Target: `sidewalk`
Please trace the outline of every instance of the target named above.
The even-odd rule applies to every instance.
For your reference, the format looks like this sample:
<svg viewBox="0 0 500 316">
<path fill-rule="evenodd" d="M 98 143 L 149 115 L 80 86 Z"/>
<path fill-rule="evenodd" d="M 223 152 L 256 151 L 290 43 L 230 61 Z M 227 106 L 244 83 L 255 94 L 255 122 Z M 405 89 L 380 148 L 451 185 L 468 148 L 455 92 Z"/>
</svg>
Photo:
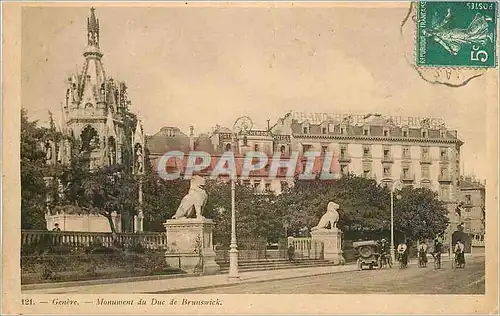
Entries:
<svg viewBox="0 0 500 316">
<path fill-rule="evenodd" d="M 260 271 L 244 272 L 240 273 L 240 281 L 229 280 L 227 274 L 173 278 L 159 280 L 141 281 L 121 283 L 76 286 L 30 290 L 25 290 L 21 292 L 24 294 L 65 294 L 71 293 L 76 294 L 101 294 L 122 293 L 120 294 L 170 292 L 174 293 L 189 290 L 212 288 L 228 286 L 235 284 L 256 283 L 274 280 L 279 280 L 321 275 L 343 272 L 354 271 L 358 269 L 354 263 L 342 266 L 330 266 L 290 269 Z"/>
</svg>

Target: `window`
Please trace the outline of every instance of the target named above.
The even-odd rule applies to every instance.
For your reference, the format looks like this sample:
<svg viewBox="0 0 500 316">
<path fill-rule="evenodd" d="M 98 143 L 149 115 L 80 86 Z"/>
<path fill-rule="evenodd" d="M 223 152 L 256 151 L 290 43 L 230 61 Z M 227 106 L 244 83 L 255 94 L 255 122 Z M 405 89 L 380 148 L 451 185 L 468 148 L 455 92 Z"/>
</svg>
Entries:
<svg viewBox="0 0 500 316">
<path fill-rule="evenodd" d="M 371 164 L 364 164 L 363 167 L 363 175 L 365 178 L 369 178 L 371 175 Z"/>
<path fill-rule="evenodd" d="M 324 154 L 328 152 L 328 147 L 329 146 L 326 145 L 322 146 L 321 150 L 322 154 Z"/>
<path fill-rule="evenodd" d="M 425 179 L 429 178 L 429 166 L 427 165 L 422 165 L 421 168 L 422 178 L 427 178 Z"/>
<path fill-rule="evenodd" d="M 448 200 L 449 196 L 449 186 L 447 185 L 441 185 L 440 188 L 440 196 L 441 200 Z"/>
<path fill-rule="evenodd" d="M 364 158 L 368 158 L 371 157 L 370 148 L 370 146 L 363 146 L 363 156 Z"/>
<path fill-rule="evenodd" d="M 248 146 L 248 141 L 247 136 L 244 136 L 243 139 L 243 146 Z"/>
<path fill-rule="evenodd" d="M 403 146 L 402 149 L 402 157 L 405 158 L 410 158 L 410 148 L 407 146 Z"/>
<path fill-rule="evenodd" d="M 364 136 L 368 136 L 370 134 L 370 130 L 369 127 L 365 127 L 363 130 L 363 134 Z"/>
<path fill-rule="evenodd" d="M 422 188 L 429 189 L 430 191 L 431 187 L 431 183 L 429 182 L 422 182 L 421 185 Z"/>
<path fill-rule="evenodd" d="M 429 159 L 429 148 L 427 147 L 422 147 L 421 150 L 422 155 L 422 159 L 426 160 Z"/>
<path fill-rule="evenodd" d="M 348 165 L 341 165 L 341 172 L 344 176 L 345 175 L 348 173 Z"/>
<path fill-rule="evenodd" d="M 342 145 L 340 149 L 340 158 L 343 159 L 347 159 L 347 147 L 344 145 Z"/>
<path fill-rule="evenodd" d="M 446 130 L 440 130 L 440 137 L 442 138 L 446 138 L 447 135 Z"/>
<path fill-rule="evenodd" d="M 341 127 L 340 130 L 340 134 L 344 135 L 346 130 L 345 127 Z"/>
<path fill-rule="evenodd" d="M 471 205 L 472 204 L 471 200 L 471 196 L 472 195 L 468 194 L 466 195 L 465 196 L 465 202 L 467 205 Z"/>
<path fill-rule="evenodd" d="M 447 160 L 448 158 L 448 153 L 447 148 L 441 148 L 440 150 L 440 154 L 441 160 Z"/>
<path fill-rule="evenodd" d="M 310 151 L 312 147 L 312 145 L 302 145 L 303 149 L 303 153 Z"/>
<path fill-rule="evenodd" d="M 403 137 L 408 137 L 408 130 L 407 129 L 403 129 L 403 133 L 402 131 Z"/>
<path fill-rule="evenodd" d="M 410 175 L 409 167 L 405 166 L 404 166 L 402 170 L 402 173 L 404 178 L 408 178 Z"/>
<path fill-rule="evenodd" d="M 421 134 L 422 138 L 427 138 L 427 130 L 422 130 Z"/>
<path fill-rule="evenodd" d="M 232 147 L 230 143 L 227 143 L 225 147 L 226 152 L 227 151 L 231 151 L 232 149 Z"/>
<path fill-rule="evenodd" d="M 286 149 L 285 145 L 281 145 L 280 150 L 280 151 L 282 154 L 285 153 Z"/>
<path fill-rule="evenodd" d="M 386 137 L 390 136 L 389 129 L 388 128 L 384 128 L 383 131 L 383 135 Z"/>
<path fill-rule="evenodd" d="M 443 178 L 444 177 L 448 176 L 448 170 L 447 166 L 442 166 L 440 170 L 440 174 Z"/>
<path fill-rule="evenodd" d="M 383 169 L 383 176 L 386 177 L 390 177 L 391 175 L 391 167 L 389 166 L 384 166 Z"/>
<path fill-rule="evenodd" d="M 322 129 L 322 134 L 327 134 L 327 129 L 328 128 L 324 127 Z"/>
<path fill-rule="evenodd" d="M 303 133 L 306 134 L 308 133 L 308 128 L 309 127 L 305 126 L 303 128 Z"/>
<path fill-rule="evenodd" d="M 335 125 L 330 123 L 328 126 L 328 131 L 331 133 L 333 133 L 335 128 Z"/>
<path fill-rule="evenodd" d="M 259 146 L 260 145 L 256 144 L 254 146 L 254 151 L 258 152 L 259 150 Z"/>
<path fill-rule="evenodd" d="M 390 159 L 390 149 L 388 148 L 384 148 L 383 151 L 383 158 L 386 159 Z"/>
</svg>

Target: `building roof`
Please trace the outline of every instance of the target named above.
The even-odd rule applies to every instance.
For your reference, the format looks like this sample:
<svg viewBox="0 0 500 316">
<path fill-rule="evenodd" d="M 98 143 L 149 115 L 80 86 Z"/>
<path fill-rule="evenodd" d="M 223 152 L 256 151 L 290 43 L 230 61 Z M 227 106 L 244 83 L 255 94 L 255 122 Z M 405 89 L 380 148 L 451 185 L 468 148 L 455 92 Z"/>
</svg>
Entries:
<svg viewBox="0 0 500 316">
<path fill-rule="evenodd" d="M 471 177 L 462 177 L 460 181 L 460 189 L 463 190 L 472 190 L 476 189 L 481 190 L 485 190 L 485 185 L 479 181 L 476 180 Z"/>
<path fill-rule="evenodd" d="M 184 152 L 190 152 L 190 138 L 176 127 L 163 127 L 155 134 L 146 136 L 146 147 L 150 154 L 159 154 L 161 155 L 167 152 L 176 150 Z"/>
</svg>

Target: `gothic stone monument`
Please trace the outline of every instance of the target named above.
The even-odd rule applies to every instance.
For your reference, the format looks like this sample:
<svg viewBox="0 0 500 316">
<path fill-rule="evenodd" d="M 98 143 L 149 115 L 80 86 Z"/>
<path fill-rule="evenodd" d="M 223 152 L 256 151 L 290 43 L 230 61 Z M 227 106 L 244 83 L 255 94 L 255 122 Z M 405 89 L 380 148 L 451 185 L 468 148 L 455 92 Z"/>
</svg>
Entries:
<svg viewBox="0 0 500 316">
<path fill-rule="evenodd" d="M 207 219 L 202 216 L 202 211 L 207 199 L 207 194 L 203 188 L 205 180 L 198 176 L 194 176 L 191 181 L 191 186 L 189 192 L 182 200 L 174 216 L 164 223 L 166 230 L 168 246 L 165 256 L 167 264 L 173 267 L 177 267 L 188 273 L 217 274 L 220 269 L 219 265 L 215 262 L 216 253 L 213 249 L 213 231 L 215 224 L 211 219 Z"/>
<path fill-rule="evenodd" d="M 341 245 L 341 237 L 342 231 L 336 227 L 339 218 L 339 214 L 337 211 L 339 205 L 333 202 L 329 202 L 328 204 L 326 213 L 322 216 L 317 226 L 313 227 L 311 230 L 311 234 L 312 240 L 322 241 L 324 245 L 324 259 L 332 262 L 335 264 L 344 264 L 345 260 L 342 254 Z"/>
</svg>

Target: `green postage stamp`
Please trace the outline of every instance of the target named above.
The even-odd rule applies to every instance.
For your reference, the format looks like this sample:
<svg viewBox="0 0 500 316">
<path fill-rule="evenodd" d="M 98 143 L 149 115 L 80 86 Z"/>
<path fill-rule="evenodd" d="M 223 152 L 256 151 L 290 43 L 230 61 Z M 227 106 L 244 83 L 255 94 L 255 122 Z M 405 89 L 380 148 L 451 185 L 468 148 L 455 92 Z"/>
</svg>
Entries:
<svg viewBox="0 0 500 316">
<path fill-rule="evenodd" d="M 416 55 L 416 66 L 496 67 L 497 60 L 496 49 L 497 2 L 439 1 L 419 1 L 418 8 Z"/>
</svg>

